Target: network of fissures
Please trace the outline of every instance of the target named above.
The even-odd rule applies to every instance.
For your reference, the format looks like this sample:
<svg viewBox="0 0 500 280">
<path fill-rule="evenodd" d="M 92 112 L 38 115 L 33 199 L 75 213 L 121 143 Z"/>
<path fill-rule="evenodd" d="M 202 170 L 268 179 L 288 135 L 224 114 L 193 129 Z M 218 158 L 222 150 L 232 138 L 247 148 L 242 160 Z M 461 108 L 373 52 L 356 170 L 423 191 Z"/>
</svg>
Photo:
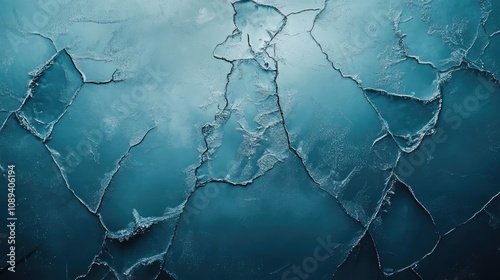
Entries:
<svg viewBox="0 0 500 280">
<path fill-rule="evenodd" d="M 500 279 L 500 184 L 497 178 L 500 168 L 500 2 L 495 0 L 367 0 L 243 0 L 179 1 L 167 0 L 85 1 L 75 0 L 27 1 L 0 1 L 0 169 L 1 175 L 0 279 L 252 279 L 311 280 L 322 279 L 426 279 Z"/>
</svg>

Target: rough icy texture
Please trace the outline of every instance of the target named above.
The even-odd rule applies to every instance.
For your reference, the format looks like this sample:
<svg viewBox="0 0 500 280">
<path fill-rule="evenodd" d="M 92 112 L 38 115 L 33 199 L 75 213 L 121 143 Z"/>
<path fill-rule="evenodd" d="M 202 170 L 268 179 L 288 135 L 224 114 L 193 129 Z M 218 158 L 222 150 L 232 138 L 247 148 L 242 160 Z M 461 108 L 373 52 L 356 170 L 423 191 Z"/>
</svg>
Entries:
<svg viewBox="0 0 500 280">
<path fill-rule="evenodd" d="M 66 108 L 70 106 L 82 84 L 82 80 L 81 75 L 75 67 L 67 52 L 63 50 L 56 55 L 46 66 L 36 73 L 28 86 L 28 92 L 22 105 L 22 109 L 16 112 L 19 122 L 32 133 L 44 141 L 49 137 L 56 122 L 58 122 L 66 110 Z"/>
<path fill-rule="evenodd" d="M 495 0 L 350 0 L 218 0 L 32 1 L 1 1 L 0 6 L 0 141 L 1 201 L 7 201 L 7 166 L 16 164 L 16 273 L 8 271 L 6 226 L 0 230 L 0 279 L 219 279 L 270 279 L 293 280 L 320 279 L 500 279 L 500 180 L 500 2 Z M 0 220 L 7 221 L 7 208 L 0 209 Z"/>
</svg>

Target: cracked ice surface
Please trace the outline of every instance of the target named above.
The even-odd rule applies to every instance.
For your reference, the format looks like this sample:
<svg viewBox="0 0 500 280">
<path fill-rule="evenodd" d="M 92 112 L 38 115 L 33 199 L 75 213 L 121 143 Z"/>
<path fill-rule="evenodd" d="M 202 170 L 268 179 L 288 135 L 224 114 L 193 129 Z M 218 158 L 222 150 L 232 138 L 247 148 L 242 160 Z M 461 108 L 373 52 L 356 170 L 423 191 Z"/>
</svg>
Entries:
<svg viewBox="0 0 500 280">
<path fill-rule="evenodd" d="M 324 0 L 102 1 L 2 1 L 0 11 L 1 58 L 0 87 L 0 184 L 8 186 L 7 165 L 16 164 L 16 242 L 15 273 L 9 271 L 7 233 L 0 229 L 0 279 L 341 279 L 500 279 L 500 184 L 497 178 L 500 167 L 500 3 L 494 0 L 389 0 Z M 7 210 L 1 209 L 0 220 L 7 221 Z M 5 186 L 2 201 L 8 200 Z"/>
</svg>

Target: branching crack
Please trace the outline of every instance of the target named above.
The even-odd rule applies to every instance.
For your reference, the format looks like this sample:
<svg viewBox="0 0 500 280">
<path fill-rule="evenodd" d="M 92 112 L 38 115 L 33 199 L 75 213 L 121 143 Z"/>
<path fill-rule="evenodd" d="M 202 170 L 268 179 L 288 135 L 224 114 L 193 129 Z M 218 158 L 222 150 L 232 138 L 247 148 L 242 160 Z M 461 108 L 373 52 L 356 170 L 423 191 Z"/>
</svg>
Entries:
<svg viewBox="0 0 500 280">
<path fill-rule="evenodd" d="M 149 134 L 152 131 L 157 128 L 157 126 L 153 126 L 146 131 L 138 141 L 129 146 L 129 147 L 125 153 L 120 157 L 115 168 L 112 172 L 112 174 L 103 190 L 98 203 L 95 211 L 93 212 L 97 213 L 99 210 L 102 204 L 102 202 L 107 193 L 107 191 L 114 178 L 119 171 L 122 165 L 123 160 L 129 156 L 131 151 L 136 147 L 143 143 L 146 138 Z"/>
</svg>

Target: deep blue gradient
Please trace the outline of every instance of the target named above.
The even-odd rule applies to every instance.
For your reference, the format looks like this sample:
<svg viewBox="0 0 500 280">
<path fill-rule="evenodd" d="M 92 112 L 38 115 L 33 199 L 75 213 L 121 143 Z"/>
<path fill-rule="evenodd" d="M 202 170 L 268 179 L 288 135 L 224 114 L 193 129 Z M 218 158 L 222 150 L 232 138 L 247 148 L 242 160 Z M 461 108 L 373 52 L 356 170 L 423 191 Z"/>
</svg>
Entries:
<svg viewBox="0 0 500 280">
<path fill-rule="evenodd" d="M 53 280 L 63 279 L 254 280 L 365 280 L 500 279 L 500 0 L 184 0 L 88 0 L 12 1 L 0 0 L 0 247 L 0 279 Z M 8 188 L 13 166 L 15 170 L 15 190 Z M 15 210 L 9 210 L 9 195 L 15 195 Z M 15 221 L 15 230 L 6 226 Z"/>
</svg>

